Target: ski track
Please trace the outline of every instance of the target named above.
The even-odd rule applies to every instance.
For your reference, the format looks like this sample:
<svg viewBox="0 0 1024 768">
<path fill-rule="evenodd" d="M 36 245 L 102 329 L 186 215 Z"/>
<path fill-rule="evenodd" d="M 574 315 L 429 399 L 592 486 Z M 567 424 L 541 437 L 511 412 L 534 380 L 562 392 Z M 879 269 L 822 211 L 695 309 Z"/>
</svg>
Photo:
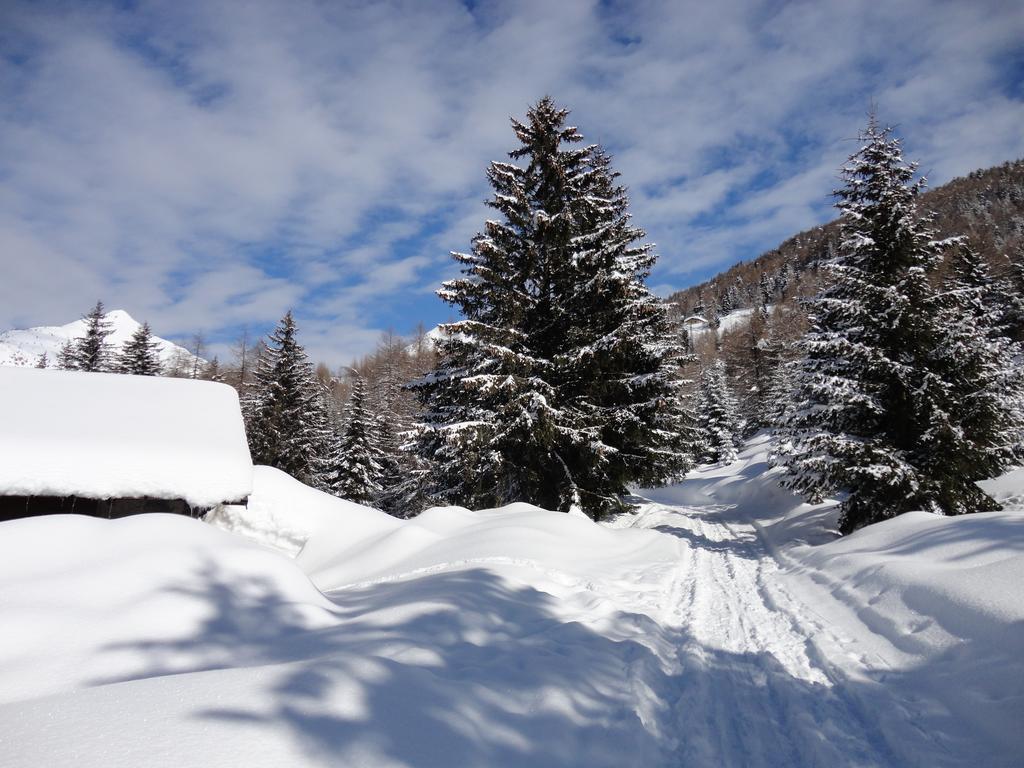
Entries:
<svg viewBox="0 0 1024 768">
<path fill-rule="evenodd" d="M 631 520 L 630 527 L 651 529 L 680 539 L 680 556 L 659 607 L 652 614 L 675 646 L 677 657 L 670 677 L 661 684 L 670 719 L 663 730 L 675 734 L 674 763 L 685 766 L 869 766 L 954 764 L 949 754 L 916 724 L 917 713 L 876 684 L 870 685 L 865 656 L 848 647 L 855 641 L 837 634 L 786 590 L 779 567 L 751 525 L 723 521 L 720 507 L 693 508 L 648 504 Z M 823 648 L 840 649 L 840 661 L 830 660 Z"/>
</svg>

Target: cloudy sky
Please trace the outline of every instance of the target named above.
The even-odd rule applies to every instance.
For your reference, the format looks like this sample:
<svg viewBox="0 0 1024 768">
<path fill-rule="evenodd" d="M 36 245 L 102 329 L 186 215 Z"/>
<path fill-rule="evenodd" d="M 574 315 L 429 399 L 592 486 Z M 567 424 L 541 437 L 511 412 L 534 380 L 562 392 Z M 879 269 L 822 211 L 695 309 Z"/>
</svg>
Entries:
<svg viewBox="0 0 1024 768">
<path fill-rule="evenodd" d="M 610 148 L 632 194 L 634 217 L 662 256 L 651 283 L 660 293 L 687 286 L 831 216 L 828 195 L 870 103 L 898 130 L 933 185 L 981 167 L 1024 156 L 1024 13 L 1019 0 L 765 2 L 724 0 L 712 2 L 304 2 L 16 2 L 0 0 L 0 328 L 68 322 L 98 299 L 148 321 L 165 337 L 186 337 L 197 330 L 224 344 L 244 326 L 262 333 L 291 306 L 296 312 L 312 355 L 336 365 L 370 349 L 383 328 L 406 333 L 420 320 L 430 325 L 453 316 L 432 292 L 453 270 L 447 251 L 466 248 L 486 215 L 484 166 L 515 147 L 508 121 L 545 93 L 568 106 L 585 136 Z"/>
</svg>

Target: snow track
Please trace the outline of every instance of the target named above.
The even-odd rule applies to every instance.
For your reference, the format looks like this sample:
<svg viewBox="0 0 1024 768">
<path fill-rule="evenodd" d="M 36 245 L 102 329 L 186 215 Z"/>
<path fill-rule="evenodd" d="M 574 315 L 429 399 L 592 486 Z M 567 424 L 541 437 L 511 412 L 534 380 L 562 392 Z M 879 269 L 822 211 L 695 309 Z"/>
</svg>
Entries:
<svg viewBox="0 0 1024 768">
<path fill-rule="evenodd" d="M 865 684 L 866 670 L 855 668 L 854 653 L 844 658 L 845 670 L 826 658 L 822 648 L 847 648 L 851 638 L 837 636 L 786 589 L 777 562 L 767 551 L 752 524 L 729 520 L 727 507 L 688 508 L 649 504 L 635 518 L 620 521 L 678 538 L 683 543 L 671 588 L 666 591 L 659 618 L 677 646 L 676 674 L 666 683 L 665 695 L 671 698 L 672 731 L 677 735 L 676 755 L 683 766 L 867 766 L 956 764 L 942 746 L 934 743 L 917 727 L 915 714 L 902 703 L 887 697 L 878 687 Z M 906 740 L 911 749 L 893 748 L 886 732 Z"/>
</svg>

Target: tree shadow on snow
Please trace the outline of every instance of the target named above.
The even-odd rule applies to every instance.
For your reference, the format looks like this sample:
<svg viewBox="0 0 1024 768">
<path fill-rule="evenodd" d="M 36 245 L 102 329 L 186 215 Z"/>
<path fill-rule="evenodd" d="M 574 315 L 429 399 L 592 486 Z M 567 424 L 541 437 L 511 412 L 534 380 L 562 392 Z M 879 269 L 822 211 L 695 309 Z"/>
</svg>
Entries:
<svg viewBox="0 0 1024 768">
<path fill-rule="evenodd" d="M 645 615 L 619 612 L 600 616 L 600 631 L 560 615 L 558 599 L 544 591 L 512 583 L 481 567 L 330 593 L 334 606 L 321 615 L 290 602 L 267 580 L 228 580 L 211 564 L 202 574 L 207 587 L 186 593 L 207 603 L 210 613 L 198 631 L 180 639 L 147 641 L 111 646 L 110 651 L 133 651 L 144 663 L 125 680 L 198 670 L 261 667 L 259 674 L 218 677 L 217 705 L 197 705 L 190 718 L 200 727 L 214 722 L 244 730 L 237 738 L 259 740 L 272 731 L 293 741 L 312 765 L 487 766 L 567 766 L 744 765 L 753 766 L 906 764 L 886 746 L 893 741 L 872 715 L 880 687 L 849 683 L 844 689 L 794 676 L 771 654 L 733 652 L 700 644 L 686 628 L 666 628 Z M 922 760 L 921 765 L 956 765 L 950 761 Z M 130 731 L 133 712 L 116 727 Z M 910 749 L 920 745 L 908 734 Z"/>
</svg>

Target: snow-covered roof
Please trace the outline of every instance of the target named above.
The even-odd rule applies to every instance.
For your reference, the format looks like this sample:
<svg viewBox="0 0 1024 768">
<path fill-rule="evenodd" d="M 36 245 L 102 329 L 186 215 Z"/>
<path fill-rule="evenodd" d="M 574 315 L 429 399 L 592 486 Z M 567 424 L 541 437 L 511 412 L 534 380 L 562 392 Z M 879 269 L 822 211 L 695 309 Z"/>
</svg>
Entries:
<svg viewBox="0 0 1024 768">
<path fill-rule="evenodd" d="M 181 498 L 194 507 L 211 507 L 221 502 L 240 500 L 251 493 L 253 471 L 237 396 L 230 386 L 205 381 L 9 367 L 0 367 L 0 496 L 78 496 L 90 498 Z"/>
</svg>

